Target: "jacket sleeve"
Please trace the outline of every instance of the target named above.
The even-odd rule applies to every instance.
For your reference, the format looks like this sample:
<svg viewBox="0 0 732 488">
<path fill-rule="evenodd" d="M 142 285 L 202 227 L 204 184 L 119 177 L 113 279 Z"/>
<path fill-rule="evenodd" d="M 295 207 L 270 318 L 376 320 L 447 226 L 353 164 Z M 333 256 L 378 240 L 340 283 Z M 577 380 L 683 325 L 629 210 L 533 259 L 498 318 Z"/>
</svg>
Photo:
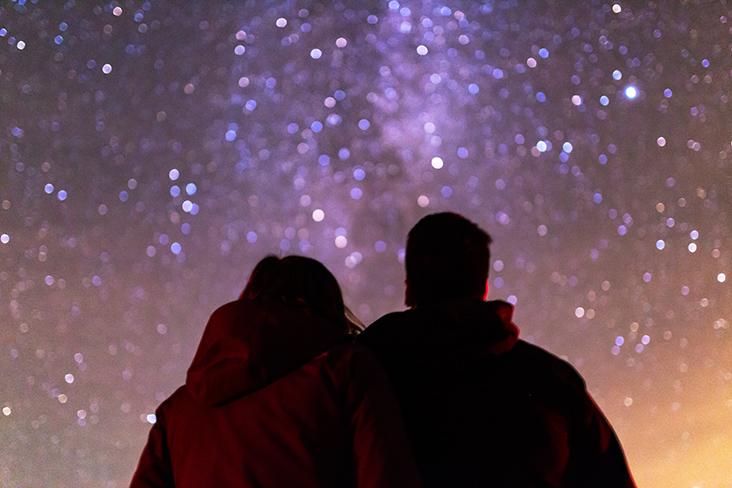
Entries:
<svg viewBox="0 0 732 488">
<path fill-rule="evenodd" d="M 585 390 L 584 401 L 583 424 L 580 428 L 579 445 L 573 446 L 572 452 L 575 454 L 573 475 L 575 475 L 572 486 L 591 486 L 601 488 L 635 488 L 636 486 L 629 468 L 621 445 L 609 422 L 590 395 Z"/>
<path fill-rule="evenodd" d="M 171 488 L 175 486 L 173 478 L 171 462 L 167 445 L 163 414 L 159 408 L 156 414 L 156 422 L 151 429 L 146 446 L 144 448 L 131 482 L 130 488 Z"/>
<path fill-rule="evenodd" d="M 371 352 L 358 347 L 352 358 L 347 386 L 346 401 L 351 419 L 356 487 L 421 487 L 419 476 L 403 426 L 398 405 L 393 395 L 385 373 Z"/>
</svg>

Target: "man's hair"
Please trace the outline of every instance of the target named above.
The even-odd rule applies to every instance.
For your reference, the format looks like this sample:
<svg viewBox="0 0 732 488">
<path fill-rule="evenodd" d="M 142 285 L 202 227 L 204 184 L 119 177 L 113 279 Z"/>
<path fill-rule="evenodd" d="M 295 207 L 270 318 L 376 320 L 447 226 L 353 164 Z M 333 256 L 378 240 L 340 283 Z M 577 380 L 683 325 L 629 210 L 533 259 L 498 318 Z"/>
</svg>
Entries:
<svg viewBox="0 0 732 488">
<path fill-rule="evenodd" d="M 489 266 L 491 237 L 477 225 L 459 214 L 448 212 L 426 215 L 408 233 L 406 252 L 406 271 L 407 289 L 405 299 L 406 305 L 411 306 L 442 301 L 447 299 L 481 297 L 485 289 Z"/>
</svg>

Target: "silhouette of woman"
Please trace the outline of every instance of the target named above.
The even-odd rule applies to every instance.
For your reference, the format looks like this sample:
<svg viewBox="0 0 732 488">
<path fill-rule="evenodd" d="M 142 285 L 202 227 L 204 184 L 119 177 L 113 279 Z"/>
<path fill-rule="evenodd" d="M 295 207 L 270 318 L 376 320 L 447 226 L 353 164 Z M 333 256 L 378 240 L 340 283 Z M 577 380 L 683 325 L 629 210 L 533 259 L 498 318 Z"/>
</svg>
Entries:
<svg viewBox="0 0 732 488">
<path fill-rule="evenodd" d="M 256 265 L 239 300 L 222 306 L 212 314 L 183 386 L 161 404 L 131 484 L 133 488 L 167 486 L 267 487 L 420 486 L 398 411 L 384 372 L 368 350 L 353 345 L 347 336 L 350 327 L 337 279 L 318 261 L 300 256 L 266 257 Z"/>
</svg>

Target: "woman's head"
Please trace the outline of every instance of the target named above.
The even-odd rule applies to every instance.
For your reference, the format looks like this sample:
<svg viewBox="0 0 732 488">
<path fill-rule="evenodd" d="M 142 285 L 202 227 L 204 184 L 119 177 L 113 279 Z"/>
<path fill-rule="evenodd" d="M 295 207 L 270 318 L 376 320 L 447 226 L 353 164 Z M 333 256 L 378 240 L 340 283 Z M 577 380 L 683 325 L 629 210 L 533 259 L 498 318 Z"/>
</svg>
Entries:
<svg viewBox="0 0 732 488">
<path fill-rule="evenodd" d="M 268 282 L 275 278 L 281 259 L 273 255 L 268 255 L 258 262 L 255 266 L 250 275 L 246 285 L 240 296 L 240 299 L 254 299 L 261 294 L 262 290 L 266 287 Z"/>
<path fill-rule="evenodd" d="M 255 267 L 242 294 L 244 299 L 268 298 L 281 300 L 286 303 L 307 305 L 317 314 L 330 319 L 345 323 L 345 308 L 340 288 L 336 279 L 324 265 L 316 260 L 302 256 L 292 255 L 282 258 L 268 256 L 261 260 Z"/>
</svg>

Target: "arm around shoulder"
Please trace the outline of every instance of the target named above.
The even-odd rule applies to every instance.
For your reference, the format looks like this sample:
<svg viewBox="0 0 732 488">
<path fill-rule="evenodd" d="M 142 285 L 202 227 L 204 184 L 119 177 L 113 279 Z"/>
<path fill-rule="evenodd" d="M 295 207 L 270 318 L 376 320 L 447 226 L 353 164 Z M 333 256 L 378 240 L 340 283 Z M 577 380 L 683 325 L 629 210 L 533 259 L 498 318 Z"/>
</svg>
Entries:
<svg viewBox="0 0 732 488">
<path fill-rule="evenodd" d="M 358 487 L 421 487 L 419 476 L 403 426 L 398 405 L 392 393 L 388 378 L 371 351 L 356 346 L 350 361 L 348 384 L 346 390 L 347 404 L 350 410 L 355 472 Z"/>
<path fill-rule="evenodd" d="M 370 325 L 360 334 L 356 338 L 357 343 L 370 349 L 388 370 L 389 368 L 387 363 L 399 356 L 401 349 L 404 345 L 404 338 L 403 327 L 405 323 L 404 319 L 405 317 L 404 312 L 392 312 L 378 319 Z"/>
</svg>

